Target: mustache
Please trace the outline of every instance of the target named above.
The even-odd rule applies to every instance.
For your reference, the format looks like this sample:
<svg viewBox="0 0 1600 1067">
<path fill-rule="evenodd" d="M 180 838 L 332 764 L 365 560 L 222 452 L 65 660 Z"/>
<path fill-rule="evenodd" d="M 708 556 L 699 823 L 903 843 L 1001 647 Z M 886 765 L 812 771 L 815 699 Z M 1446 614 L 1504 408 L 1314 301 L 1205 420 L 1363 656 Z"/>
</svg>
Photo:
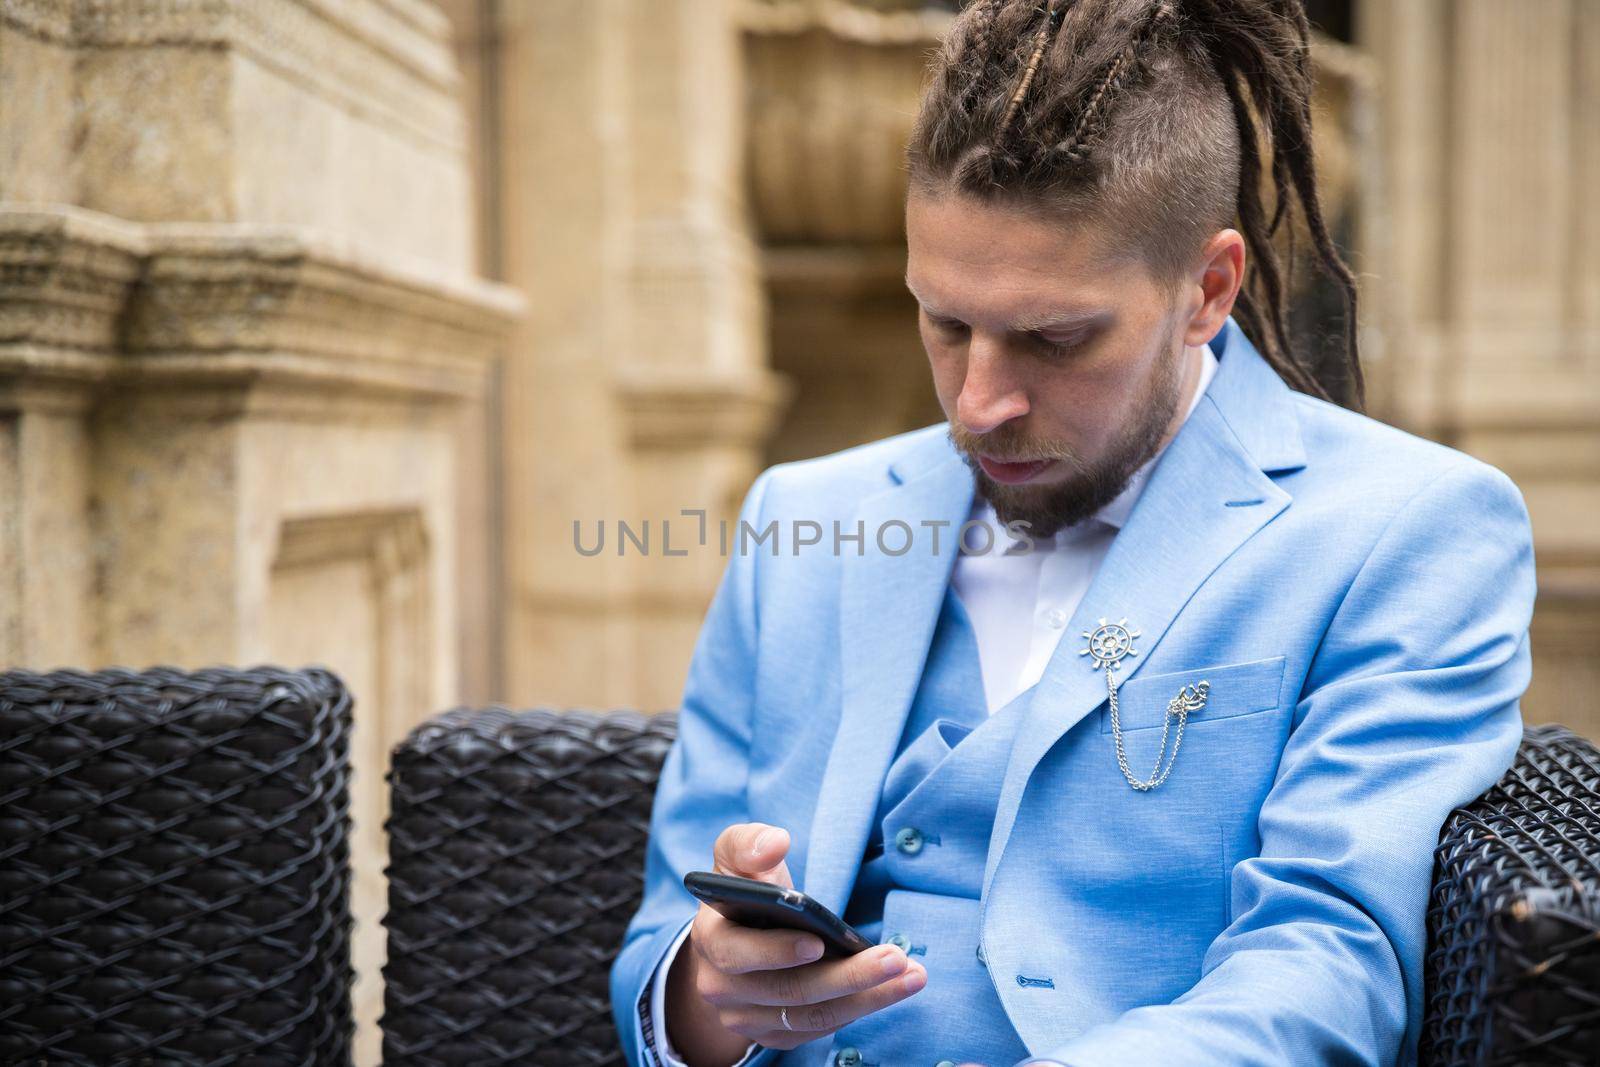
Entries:
<svg viewBox="0 0 1600 1067">
<path fill-rule="evenodd" d="M 1037 460 L 1065 460 L 1075 463 L 1079 460 L 1076 451 L 1061 443 L 1052 441 L 1029 441 L 1016 431 L 1003 427 L 982 435 L 971 434 L 951 423 L 949 435 L 957 449 L 975 458 L 979 454 L 999 462 L 1027 462 Z"/>
</svg>

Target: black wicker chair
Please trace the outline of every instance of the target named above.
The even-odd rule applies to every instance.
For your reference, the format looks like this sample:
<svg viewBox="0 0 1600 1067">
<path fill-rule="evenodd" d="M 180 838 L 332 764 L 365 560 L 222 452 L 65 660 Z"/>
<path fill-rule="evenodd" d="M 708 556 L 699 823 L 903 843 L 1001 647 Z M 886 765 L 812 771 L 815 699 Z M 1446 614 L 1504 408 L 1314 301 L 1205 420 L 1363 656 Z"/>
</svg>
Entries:
<svg viewBox="0 0 1600 1067">
<path fill-rule="evenodd" d="M 640 897 L 643 854 L 657 772 L 675 733 L 675 716 L 455 710 L 422 725 L 397 747 L 391 770 L 389 953 L 385 972 L 384 1059 L 386 1067 L 621 1065 L 608 1003 L 608 969 Z M 1529 727 L 1517 762 L 1499 785 L 1446 822 L 1437 851 L 1421 1058 L 1424 1065 L 1598 1064 L 1600 1054 L 1600 751 L 1561 727 Z"/>
<path fill-rule="evenodd" d="M 1558 725 L 1528 727 L 1517 760 L 1497 785 L 1446 821 L 1436 853 L 1424 984 L 1427 1009 L 1419 1051 L 1421 1064 L 1600 1064 L 1600 749 Z"/>
<path fill-rule="evenodd" d="M 198 671 L 0 672 L 0 1064 L 349 1067 L 351 1042 L 348 811 L 350 699 L 338 679 L 324 670 L 216 669 Z"/>
<path fill-rule="evenodd" d="M 384 971 L 383 1058 L 385 1067 L 505 1066 L 570 1067 L 623 1063 L 609 1010 L 609 968 L 642 893 L 642 864 L 657 773 L 675 734 L 676 716 L 453 710 L 418 727 L 395 749 L 390 770 L 388 958 Z"/>
</svg>

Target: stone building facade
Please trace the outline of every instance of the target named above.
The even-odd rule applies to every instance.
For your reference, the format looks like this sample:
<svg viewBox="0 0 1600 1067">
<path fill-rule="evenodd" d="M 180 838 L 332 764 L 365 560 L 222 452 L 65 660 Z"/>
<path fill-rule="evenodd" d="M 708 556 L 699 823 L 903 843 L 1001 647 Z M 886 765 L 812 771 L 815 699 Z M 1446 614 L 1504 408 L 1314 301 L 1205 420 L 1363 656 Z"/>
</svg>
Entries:
<svg viewBox="0 0 1600 1067">
<path fill-rule="evenodd" d="M 460 702 L 671 708 L 724 557 L 695 533 L 729 517 L 762 466 L 874 439 L 939 418 L 905 289 L 901 148 L 950 4 L 868 0 L 0 0 L 0 663 L 30 667 L 273 662 L 332 666 L 355 691 L 359 1058 L 377 1063 L 384 768 L 389 747 L 423 716 Z M 1600 250 L 1588 175 L 1600 164 L 1600 8 L 1586 0 L 1349 0 L 1347 42 L 1320 41 L 1319 154 L 1362 279 L 1371 413 L 1499 464 L 1521 485 L 1534 519 L 1541 579 L 1527 715 L 1600 735 L 1600 310 Z M 649 528 L 652 552 L 577 552 L 573 525 Z"/>
<path fill-rule="evenodd" d="M 384 772 L 389 747 L 426 714 L 492 686 L 476 650 L 496 639 L 488 450 L 492 384 L 525 303 L 517 293 L 478 276 L 465 116 L 447 17 L 423 0 L 139 0 L 7 0 L 0 8 L 0 662 L 36 667 L 326 663 L 356 694 L 354 817 L 357 1007 L 361 1062 L 376 1063 L 382 953 Z"/>
<path fill-rule="evenodd" d="M 1595 175 L 1600 172 L 1600 6 L 1583 0 L 1544 0 L 1523 4 L 1486 0 L 1431 0 L 1394 4 L 1372 1 L 1360 6 L 1361 36 L 1382 79 L 1379 150 L 1371 155 L 1386 193 L 1386 210 L 1368 220 L 1364 288 L 1381 332 L 1381 401 L 1373 413 L 1416 433 L 1443 441 L 1500 467 L 1517 482 L 1528 504 L 1534 528 L 1539 590 L 1530 638 L 1535 667 L 1524 707 L 1528 721 L 1562 721 L 1590 737 L 1600 737 L 1600 425 L 1600 234 Z"/>
</svg>

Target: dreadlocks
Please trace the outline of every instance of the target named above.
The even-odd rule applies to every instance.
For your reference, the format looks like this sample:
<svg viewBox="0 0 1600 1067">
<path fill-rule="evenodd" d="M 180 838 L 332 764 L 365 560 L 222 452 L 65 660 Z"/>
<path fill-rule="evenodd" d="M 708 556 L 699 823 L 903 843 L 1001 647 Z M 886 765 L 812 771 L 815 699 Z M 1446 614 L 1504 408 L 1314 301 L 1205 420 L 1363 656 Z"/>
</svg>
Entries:
<svg viewBox="0 0 1600 1067">
<path fill-rule="evenodd" d="M 932 195 L 955 192 L 992 202 L 1039 206 L 1062 218 L 1104 220 L 1106 237 L 1140 253 L 1159 279 L 1171 286 L 1215 230 L 1237 224 L 1252 259 L 1234 311 L 1260 352 L 1290 386 L 1312 395 L 1362 408 L 1366 400 L 1356 335 L 1356 285 L 1327 231 L 1318 194 L 1311 138 L 1309 28 L 1301 0 L 975 0 L 959 14 L 937 58 L 906 154 L 912 189 Z M 1321 267 L 1340 285 L 1345 301 L 1345 369 L 1312 370 L 1294 354 L 1287 327 L 1287 278 L 1273 240 L 1297 202 Z M 1269 160 L 1274 202 L 1270 219 L 1263 202 L 1263 159 Z"/>
</svg>

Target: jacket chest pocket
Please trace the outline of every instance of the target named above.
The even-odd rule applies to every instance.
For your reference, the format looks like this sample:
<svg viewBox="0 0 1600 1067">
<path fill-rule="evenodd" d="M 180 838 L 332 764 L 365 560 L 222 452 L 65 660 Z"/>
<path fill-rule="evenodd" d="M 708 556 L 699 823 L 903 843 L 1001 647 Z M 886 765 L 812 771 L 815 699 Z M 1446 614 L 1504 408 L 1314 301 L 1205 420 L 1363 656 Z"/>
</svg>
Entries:
<svg viewBox="0 0 1600 1067">
<path fill-rule="evenodd" d="M 1283 675 L 1286 668 L 1286 656 L 1277 656 L 1255 661 L 1217 665 L 1161 674 L 1139 674 L 1117 687 L 1120 728 L 1125 732 L 1160 728 L 1168 717 L 1168 706 L 1185 688 L 1208 682 L 1205 704 L 1188 715 L 1187 729 L 1210 722 L 1274 710 L 1280 706 Z M 1106 706 L 1101 713 L 1101 733 L 1111 733 L 1110 709 Z"/>
</svg>

